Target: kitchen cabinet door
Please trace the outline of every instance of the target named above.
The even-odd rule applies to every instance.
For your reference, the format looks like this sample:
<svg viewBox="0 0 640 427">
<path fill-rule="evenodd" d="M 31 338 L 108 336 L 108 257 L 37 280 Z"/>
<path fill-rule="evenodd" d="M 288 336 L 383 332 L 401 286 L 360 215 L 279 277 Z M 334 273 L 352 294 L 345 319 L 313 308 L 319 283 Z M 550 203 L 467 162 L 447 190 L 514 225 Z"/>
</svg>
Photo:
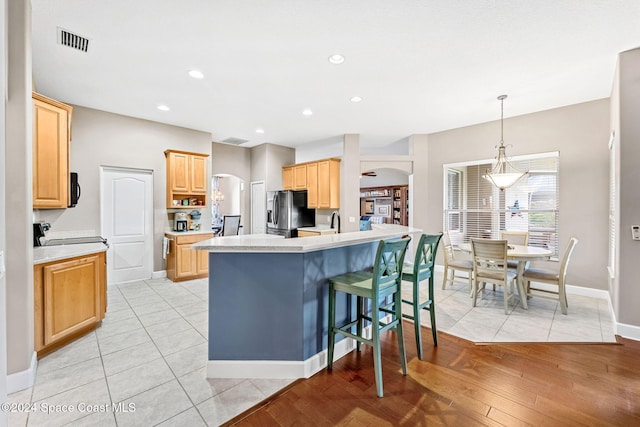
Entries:
<svg viewBox="0 0 640 427">
<path fill-rule="evenodd" d="M 209 271 L 208 267 L 209 255 L 209 251 L 195 250 L 196 254 L 196 274 L 200 276 L 207 276 Z"/>
<path fill-rule="evenodd" d="M 286 166 L 282 168 L 282 182 L 283 190 L 292 190 L 294 189 L 294 185 L 293 180 L 294 182 L 293 173 L 293 167 L 291 166 Z"/>
<path fill-rule="evenodd" d="M 207 174 L 207 170 L 206 157 L 199 156 L 195 155 L 190 155 L 190 193 L 206 193 L 207 189 L 207 183 L 208 179 Z"/>
<path fill-rule="evenodd" d="M 177 152 L 169 152 L 169 167 L 167 172 L 170 177 L 170 187 L 173 192 L 180 192 L 187 193 L 190 191 L 190 187 L 189 183 L 190 179 L 189 169 L 190 157 L 188 154 Z"/>
<path fill-rule="evenodd" d="M 170 239 L 169 246 L 169 253 L 167 254 L 166 265 L 167 277 L 173 281 L 180 281 L 193 279 L 207 277 L 208 273 L 208 256 L 209 252 L 192 249 L 191 245 L 200 241 L 213 238 L 213 233 L 195 234 L 185 234 L 181 235 L 164 235 Z"/>
<path fill-rule="evenodd" d="M 190 245 L 177 245 L 176 250 L 176 278 L 180 279 L 181 278 L 190 277 L 195 275 L 196 267 L 196 255 L 195 251 L 191 249 Z"/>
<path fill-rule="evenodd" d="M 293 167 L 293 171 L 294 189 L 297 190 L 303 190 L 307 189 L 307 164 L 300 164 Z"/>
<path fill-rule="evenodd" d="M 32 186 L 33 196 L 33 208 L 39 209 L 46 208 L 67 208 L 69 204 L 69 152 L 71 107 L 33 92 L 33 131 L 32 135 L 33 153 L 33 182 Z"/>
<path fill-rule="evenodd" d="M 307 208 L 318 208 L 318 163 L 308 163 L 307 166 Z"/>
<path fill-rule="evenodd" d="M 336 159 L 330 159 L 317 162 L 318 164 L 318 208 L 325 209 L 338 209 L 340 206 L 340 160 Z"/>
<path fill-rule="evenodd" d="M 102 318 L 101 283 L 101 273 L 104 269 L 104 260 L 101 263 L 99 254 L 95 254 L 45 266 L 43 270 L 44 312 L 44 345 L 50 345 L 88 326 L 98 323 Z"/>
<path fill-rule="evenodd" d="M 209 177 L 207 169 L 207 154 L 203 154 L 170 150 L 165 150 L 166 162 L 166 207 L 172 209 L 191 209 L 195 206 L 201 209 L 207 206 L 207 199 L 206 195 L 208 186 Z M 185 199 L 189 201 L 189 204 L 182 204 Z M 194 198 L 197 205 L 191 203 Z"/>
</svg>

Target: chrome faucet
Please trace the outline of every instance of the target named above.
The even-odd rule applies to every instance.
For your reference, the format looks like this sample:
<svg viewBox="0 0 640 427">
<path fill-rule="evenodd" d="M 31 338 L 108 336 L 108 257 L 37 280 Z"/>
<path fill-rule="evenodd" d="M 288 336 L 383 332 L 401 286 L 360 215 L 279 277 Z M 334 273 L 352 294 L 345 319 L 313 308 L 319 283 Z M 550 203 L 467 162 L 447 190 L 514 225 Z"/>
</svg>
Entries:
<svg viewBox="0 0 640 427">
<path fill-rule="evenodd" d="M 333 229 L 335 228 L 335 220 L 337 217 L 337 227 L 338 231 L 336 232 L 340 233 L 341 232 L 340 221 L 340 216 L 339 211 L 333 211 L 331 214 L 331 221 L 330 228 Z"/>
</svg>

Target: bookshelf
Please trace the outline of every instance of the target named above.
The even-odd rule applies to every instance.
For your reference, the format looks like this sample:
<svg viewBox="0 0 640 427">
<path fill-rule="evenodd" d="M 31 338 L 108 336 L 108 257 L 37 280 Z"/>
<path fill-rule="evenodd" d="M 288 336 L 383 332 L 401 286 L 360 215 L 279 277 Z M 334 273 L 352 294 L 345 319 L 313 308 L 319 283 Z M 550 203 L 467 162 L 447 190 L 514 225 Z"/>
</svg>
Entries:
<svg viewBox="0 0 640 427">
<path fill-rule="evenodd" d="M 379 216 L 383 217 L 385 223 L 404 225 L 408 225 L 408 186 L 402 186 L 369 187 L 360 189 L 360 203 L 361 207 L 360 212 L 361 216 L 365 215 L 370 216 Z"/>
</svg>

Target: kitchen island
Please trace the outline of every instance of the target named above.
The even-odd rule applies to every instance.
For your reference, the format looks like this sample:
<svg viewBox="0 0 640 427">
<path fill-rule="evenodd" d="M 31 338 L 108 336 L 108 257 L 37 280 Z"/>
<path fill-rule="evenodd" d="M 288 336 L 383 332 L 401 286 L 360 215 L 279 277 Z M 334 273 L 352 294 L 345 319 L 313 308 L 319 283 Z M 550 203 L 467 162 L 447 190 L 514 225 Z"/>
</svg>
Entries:
<svg viewBox="0 0 640 427">
<path fill-rule="evenodd" d="M 193 245 L 193 249 L 209 251 L 209 342 L 207 376 L 211 378 L 306 378 L 326 366 L 328 299 L 328 277 L 371 267 L 379 240 L 397 238 L 407 234 L 417 235 L 421 230 L 395 225 L 375 225 L 373 230 L 288 239 L 273 235 L 243 235 L 209 239 Z M 338 322 L 347 318 L 347 314 L 355 311 L 355 301 L 345 295 L 339 295 L 336 312 Z M 342 340 L 336 346 L 336 358 L 350 351 L 354 348 L 351 340 Z"/>
</svg>

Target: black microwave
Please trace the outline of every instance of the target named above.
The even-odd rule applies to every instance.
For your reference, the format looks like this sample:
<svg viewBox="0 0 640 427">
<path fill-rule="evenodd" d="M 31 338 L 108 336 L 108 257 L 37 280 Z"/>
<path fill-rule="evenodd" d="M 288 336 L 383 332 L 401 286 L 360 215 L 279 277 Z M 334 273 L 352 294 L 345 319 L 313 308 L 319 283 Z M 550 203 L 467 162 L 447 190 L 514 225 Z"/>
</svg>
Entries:
<svg viewBox="0 0 640 427">
<path fill-rule="evenodd" d="M 78 182 L 78 174 L 75 172 L 71 172 L 70 174 L 69 203 L 68 207 L 75 207 L 77 204 L 81 194 L 81 190 L 80 186 Z"/>
</svg>

